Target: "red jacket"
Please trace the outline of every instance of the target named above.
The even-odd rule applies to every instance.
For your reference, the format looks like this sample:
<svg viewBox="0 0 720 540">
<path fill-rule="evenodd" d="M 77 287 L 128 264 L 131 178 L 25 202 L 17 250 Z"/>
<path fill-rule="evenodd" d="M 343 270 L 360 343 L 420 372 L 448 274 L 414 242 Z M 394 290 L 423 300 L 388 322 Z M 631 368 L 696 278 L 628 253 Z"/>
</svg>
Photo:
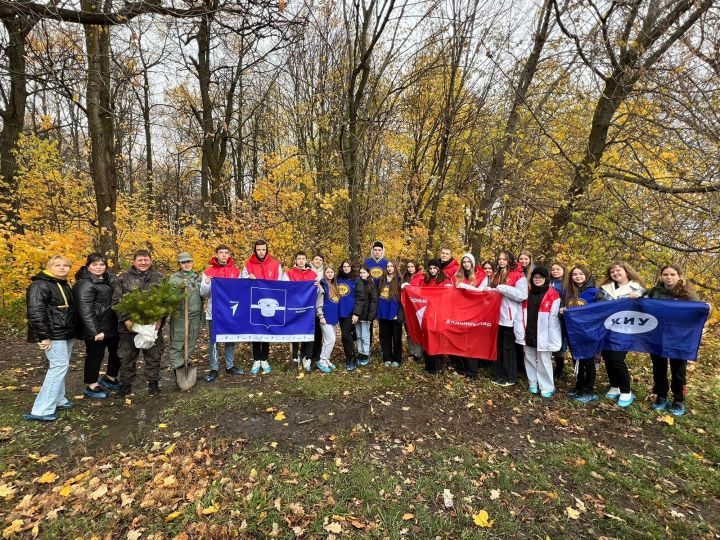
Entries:
<svg viewBox="0 0 720 540">
<path fill-rule="evenodd" d="M 460 267 L 458 262 L 456 259 L 452 259 L 445 267 L 441 269 L 448 279 L 453 279 L 456 273 Z"/>
<path fill-rule="evenodd" d="M 277 280 L 281 279 L 281 267 L 279 261 L 273 259 L 269 253 L 261 263 L 254 253 L 252 254 L 246 263 L 245 270 L 248 275 L 252 274 L 258 279 L 273 280 Z"/>
<path fill-rule="evenodd" d="M 409 285 L 414 286 L 423 286 L 424 276 L 422 272 L 416 272 L 414 276 L 408 281 Z"/>
<path fill-rule="evenodd" d="M 295 266 L 290 269 L 286 271 L 287 276 L 290 281 L 308 281 L 315 280 L 317 276 L 316 272 L 311 268 L 300 268 Z"/>
<path fill-rule="evenodd" d="M 220 265 L 218 262 L 216 256 L 210 259 L 210 265 L 204 272 L 205 276 L 225 278 L 238 278 L 239 274 L 239 270 L 235 264 L 234 259 L 229 258 L 226 265 Z"/>
</svg>

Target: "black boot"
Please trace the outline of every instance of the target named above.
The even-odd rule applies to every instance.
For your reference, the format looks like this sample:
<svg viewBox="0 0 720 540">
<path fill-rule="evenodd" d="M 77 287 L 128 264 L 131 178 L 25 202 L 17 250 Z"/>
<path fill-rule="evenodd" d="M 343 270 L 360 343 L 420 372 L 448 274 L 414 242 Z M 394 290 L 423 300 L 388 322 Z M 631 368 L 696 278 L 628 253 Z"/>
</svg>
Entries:
<svg viewBox="0 0 720 540">
<path fill-rule="evenodd" d="M 152 395 L 158 394 L 160 393 L 159 382 L 157 381 L 149 381 L 148 385 L 149 389 L 149 393 Z"/>
<path fill-rule="evenodd" d="M 123 383 L 121 382 L 118 387 L 116 396 L 120 397 L 124 397 L 132 393 L 132 388 L 130 383 Z"/>
</svg>

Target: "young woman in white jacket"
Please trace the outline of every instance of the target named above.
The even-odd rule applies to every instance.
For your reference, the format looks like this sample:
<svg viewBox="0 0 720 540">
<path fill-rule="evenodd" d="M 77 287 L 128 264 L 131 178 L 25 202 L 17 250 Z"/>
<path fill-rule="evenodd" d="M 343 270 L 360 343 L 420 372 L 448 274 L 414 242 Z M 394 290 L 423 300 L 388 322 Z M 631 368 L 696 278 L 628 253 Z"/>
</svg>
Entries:
<svg viewBox="0 0 720 540">
<path fill-rule="evenodd" d="M 517 363 L 515 343 L 524 344 L 524 316 L 521 304 L 528 298 L 528 282 L 520 266 L 516 262 L 513 254 L 508 251 L 502 251 L 498 254 L 497 265 L 497 270 L 493 277 L 490 290 L 495 290 L 503 296 L 500 313 L 499 324 L 497 358 L 494 364 L 494 376 L 491 381 L 495 384 L 503 386 L 513 386 L 517 381 Z"/>
<path fill-rule="evenodd" d="M 605 277 L 600 285 L 600 290 L 596 296 L 596 301 L 609 301 L 628 298 L 640 298 L 645 291 L 641 279 L 635 270 L 628 264 L 622 261 L 616 261 L 608 266 Z M 602 356 L 606 367 L 610 388 L 605 397 L 617 400 L 618 407 L 627 407 L 631 405 L 635 398 L 631 391 L 631 379 L 626 361 L 627 351 L 618 351 L 602 350 Z"/>
</svg>

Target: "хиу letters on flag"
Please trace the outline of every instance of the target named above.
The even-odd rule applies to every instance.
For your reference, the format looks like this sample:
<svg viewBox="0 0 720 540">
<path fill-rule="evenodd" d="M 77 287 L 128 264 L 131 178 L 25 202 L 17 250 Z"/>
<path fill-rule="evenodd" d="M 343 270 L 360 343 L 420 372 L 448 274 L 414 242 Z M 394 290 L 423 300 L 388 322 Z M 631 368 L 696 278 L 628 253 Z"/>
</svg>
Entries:
<svg viewBox="0 0 720 540">
<path fill-rule="evenodd" d="M 402 302 L 410 335 L 415 342 L 421 345 L 425 352 L 432 355 L 447 354 L 491 360 L 496 360 L 499 313 L 502 299 L 500 294 L 494 291 L 481 292 L 451 287 L 424 287 L 408 286 L 403 289 Z"/>
</svg>

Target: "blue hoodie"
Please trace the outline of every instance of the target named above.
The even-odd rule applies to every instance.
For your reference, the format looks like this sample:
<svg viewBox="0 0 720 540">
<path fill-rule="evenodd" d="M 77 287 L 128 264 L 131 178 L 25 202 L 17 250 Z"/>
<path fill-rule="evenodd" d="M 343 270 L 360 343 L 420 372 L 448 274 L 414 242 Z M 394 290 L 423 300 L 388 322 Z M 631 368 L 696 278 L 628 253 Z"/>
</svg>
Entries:
<svg viewBox="0 0 720 540">
<path fill-rule="evenodd" d="M 340 296 L 339 316 L 343 318 L 351 316 L 353 312 L 355 301 L 355 288 L 357 279 L 338 277 L 337 281 L 338 283 L 338 289 Z"/>
<path fill-rule="evenodd" d="M 378 297 L 377 318 L 380 320 L 393 320 L 397 317 L 400 305 L 400 300 L 399 296 L 395 298 L 391 297 L 390 283 L 383 277 L 378 285 Z M 398 291 L 399 289 L 400 282 L 399 278 L 391 278 L 398 281 Z"/>
</svg>

